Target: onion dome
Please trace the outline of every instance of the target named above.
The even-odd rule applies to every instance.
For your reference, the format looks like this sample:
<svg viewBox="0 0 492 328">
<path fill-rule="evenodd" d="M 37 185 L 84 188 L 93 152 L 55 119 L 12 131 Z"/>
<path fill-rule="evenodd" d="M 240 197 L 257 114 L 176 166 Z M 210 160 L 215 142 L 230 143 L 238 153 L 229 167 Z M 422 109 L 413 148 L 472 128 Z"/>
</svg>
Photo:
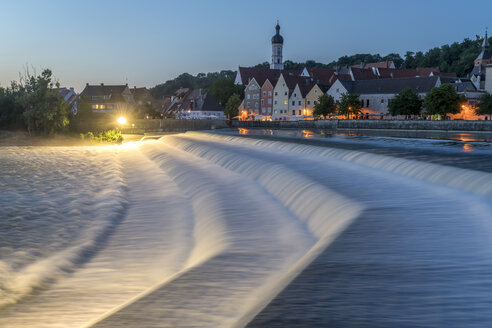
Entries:
<svg viewBox="0 0 492 328">
<path fill-rule="evenodd" d="M 280 26 L 278 22 L 277 21 L 276 29 L 276 33 L 272 38 L 272 44 L 275 43 L 279 44 L 283 44 L 284 41 L 282 36 L 281 36 L 279 32 L 280 30 Z"/>
</svg>

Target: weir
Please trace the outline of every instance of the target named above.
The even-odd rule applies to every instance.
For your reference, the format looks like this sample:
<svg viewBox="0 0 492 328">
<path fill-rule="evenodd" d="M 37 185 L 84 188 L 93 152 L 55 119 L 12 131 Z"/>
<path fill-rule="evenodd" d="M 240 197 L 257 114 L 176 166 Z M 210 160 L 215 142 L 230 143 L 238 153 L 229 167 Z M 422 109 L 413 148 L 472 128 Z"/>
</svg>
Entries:
<svg viewBox="0 0 492 328">
<path fill-rule="evenodd" d="M 77 266 L 38 293 L 0 312 L 0 326 L 5 327 L 22 327 L 36 322 L 37 327 L 52 327 L 54 323 L 88 327 L 173 327 L 178 326 L 239 327 L 260 322 L 274 326 L 265 315 L 276 309 L 280 297 L 304 280 L 303 275 L 322 259 L 341 253 L 348 254 L 348 265 L 367 266 L 364 254 L 376 262 L 380 259 L 403 266 L 398 255 L 419 267 L 433 264 L 431 272 L 440 272 L 450 265 L 466 270 L 460 266 L 490 260 L 487 246 L 490 242 L 491 174 L 365 152 L 195 132 L 165 136 L 158 140 L 130 143 L 116 149 L 122 169 L 120 178 L 128 195 L 127 212 L 108 239 L 84 266 Z M 468 275 L 459 275 L 453 286 L 457 292 L 474 288 Z M 372 241 L 366 245 L 347 241 L 341 250 L 338 241 L 348 239 L 355 233 Z M 398 275 L 392 275 L 392 266 L 388 264 L 386 281 L 390 284 L 398 283 Z M 445 303 L 455 297 L 446 290 L 437 289 Z M 474 310 L 480 297 L 470 299 L 469 308 Z M 326 276 L 323 285 L 337 277 Z M 408 317 L 409 322 L 418 323 L 417 319 Z M 483 283 L 488 283 L 487 275 L 483 275 Z"/>
</svg>

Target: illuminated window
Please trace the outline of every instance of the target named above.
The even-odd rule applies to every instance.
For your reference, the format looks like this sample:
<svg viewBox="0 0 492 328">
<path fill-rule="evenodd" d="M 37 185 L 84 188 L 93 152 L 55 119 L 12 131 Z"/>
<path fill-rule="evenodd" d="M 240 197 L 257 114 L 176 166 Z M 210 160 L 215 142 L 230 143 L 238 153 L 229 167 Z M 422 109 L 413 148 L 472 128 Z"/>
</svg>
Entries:
<svg viewBox="0 0 492 328">
<path fill-rule="evenodd" d="M 286 106 L 288 104 L 287 100 L 285 100 L 284 103 Z"/>
</svg>

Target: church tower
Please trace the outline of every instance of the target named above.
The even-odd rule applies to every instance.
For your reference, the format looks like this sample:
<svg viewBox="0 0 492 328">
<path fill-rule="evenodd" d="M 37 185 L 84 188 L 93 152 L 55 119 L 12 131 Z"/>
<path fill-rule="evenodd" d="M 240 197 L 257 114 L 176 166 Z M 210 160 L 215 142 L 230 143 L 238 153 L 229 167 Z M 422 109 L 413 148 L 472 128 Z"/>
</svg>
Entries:
<svg viewBox="0 0 492 328">
<path fill-rule="evenodd" d="M 478 66 L 483 64 L 487 64 L 491 63 L 491 54 L 489 50 L 489 45 L 487 29 L 486 28 L 485 36 L 483 40 L 482 46 L 482 50 L 478 57 L 475 60 L 475 65 Z"/>
<path fill-rule="evenodd" d="M 272 37 L 272 61 L 270 67 L 272 69 L 276 69 L 283 70 L 284 68 L 282 54 L 283 46 L 283 42 L 284 42 L 283 38 L 280 34 L 280 26 L 277 20 L 276 30 L 276 34 Z"/>
</svg>

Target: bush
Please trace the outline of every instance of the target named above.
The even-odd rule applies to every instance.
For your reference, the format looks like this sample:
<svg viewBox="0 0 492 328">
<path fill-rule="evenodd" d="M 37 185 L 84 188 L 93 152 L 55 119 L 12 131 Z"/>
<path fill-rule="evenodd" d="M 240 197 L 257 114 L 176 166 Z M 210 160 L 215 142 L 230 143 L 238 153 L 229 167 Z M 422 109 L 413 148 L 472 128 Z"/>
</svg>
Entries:
<svg viewBox="0 0 492 328">
<path fill-rule="evenodd" d="M 99 142 L 117 143 L 121 143 L 123 141 L 123 137 L 122 132 L 118 129 L 112 129 L 106 131 L 94 133 L 92 132 L 88 132 L 85 134 L 81 133 L 80 135 L 81 139 Z"/>
</svg>

